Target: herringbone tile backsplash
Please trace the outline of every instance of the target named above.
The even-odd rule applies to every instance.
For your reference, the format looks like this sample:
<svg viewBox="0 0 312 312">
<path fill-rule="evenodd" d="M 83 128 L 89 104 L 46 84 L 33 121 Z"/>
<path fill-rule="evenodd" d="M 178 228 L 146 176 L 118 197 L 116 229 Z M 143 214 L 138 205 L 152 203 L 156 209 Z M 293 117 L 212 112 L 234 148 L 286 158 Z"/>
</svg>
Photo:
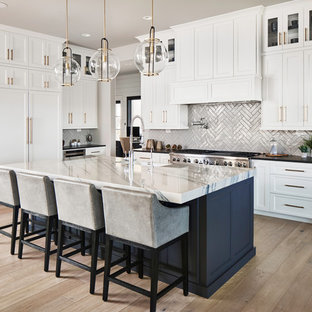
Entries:
<svg viewBox="0 0 312 312">
<path fill-rule="evenodd" d="M 302 143 L 304 138 L 308 138 L 312 133 L 311 131 L 264 131 L 260 130 L 261 122 L 261 104 L 256 102 L 250 103 L 242 103 L 204 104 L 189 105 L 189 123 L 195 120 L 198 121 L 201 117 L 205 117 L 208 122 L 209 129 L 203 129 L 197 126 L 190 126 L 189 130 L 171 130 L 170 134 L 163 130 L 149 130 L 145 138 L 151 138 L 162 141 L 166 144 L 180 144 L 185 148 L 213 149 L 220 150 L 245 151 L 256 152 L 269 152 L 270 148 L 270 141 L 274 136 L 280 147 L 280 152 L 295 155 L 301 154 L 298 148 Z"/>
</svg>

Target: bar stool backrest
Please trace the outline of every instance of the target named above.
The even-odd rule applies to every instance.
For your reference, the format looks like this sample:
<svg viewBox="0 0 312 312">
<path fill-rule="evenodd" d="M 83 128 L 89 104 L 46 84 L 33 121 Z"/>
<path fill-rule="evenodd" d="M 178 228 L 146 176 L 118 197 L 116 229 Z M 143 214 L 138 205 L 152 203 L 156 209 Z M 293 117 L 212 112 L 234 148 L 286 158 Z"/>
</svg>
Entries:
<svg viewBox="0 0 312 312">
<path fill-rule="evenodd" d="M 47 176 L 25 173 L 17 173 L 17 178 L 21 204 L 21 208 L 34 213 L 40 214 L 46 216 L 52 216 L 57 214 L 55 194 L 52 181 Z"/>
<path fill-rule="evenodd" d="M 5 169 L 0 169 L 0 202 L 6 205 L 11 206 L 19 206 L 20 204 L 18 188 L 17 184 L 16 175 L 14 171 L 13 170 Z"/>
<path fill-rule="evenodd" d="M 163 205 L 159 202 L 155 195 L 144 191 L 139 191 L 119 188 L 107 187 L 103 187 L 102 191 L 106 233 L 112 236 L 154 248 L 161 246 L 186 233 L 189 231 L 189 207 L 185 206 L 176 208 L 170 208 Z"/>
<path fill-rule="evenodd" d="M 104 228 L 104 224 L 103 207 L 101 195 L 97 190 L 93 184 L 79 182 L 75 182 L 63 179 L 55 179 L 54 183 L 56 195 L 58 214 L 59 220 L 80 226 L 92 230 L 96 230 Z"/>
</svg>

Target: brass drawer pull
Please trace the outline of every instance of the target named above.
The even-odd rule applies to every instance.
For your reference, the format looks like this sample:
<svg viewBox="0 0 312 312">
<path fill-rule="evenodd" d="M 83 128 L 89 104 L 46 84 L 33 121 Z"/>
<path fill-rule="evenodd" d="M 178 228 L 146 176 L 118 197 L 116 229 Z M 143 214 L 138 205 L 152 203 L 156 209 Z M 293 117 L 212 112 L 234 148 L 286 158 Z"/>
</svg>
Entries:
<svg viewBox="0 0 312 312">
<path fill-rule="evenodd" d="M 285 169 L 285 171 L 294 172 L 298 172 L 303 173 L 306 171 L 302 170 L 289 169 Z"/>
<path fill-rule="evenodd" d="M 14 54 L 12 53 L 14 53 L 12 48 L 11 51 L 11 59 L 13 62 L 14 56 Z"/>
<path fill-rule="evenodd" d="M 50 64 L 49 56 L 47 56 L 47 66 L 51 65 Z"/>
<path fill-rule="evenodd" d="M 10 60 L 10 51 L 11 50 L 7 49 L 7 60 Z"/>
<path fill-rule="evenodd" d="M 304 189 L 305 187 L 304 186 L 300 186 L 292 185 L 285 184 L 286 187 L 297 188 Z"/>
<path fill-rule="evenodd" d="M 307 37 L 308 31 L 308 30 L 309 29 L 305 28 L 305 41 L 309 40 L 308 39 Z"/>
<path fill-rule="evenodd" d="M 91 154 L 100 153 L 100 151 L 92 151 Z"/>
<path fill-rule="evenodd" d="M 279 45 L 282 45 L 281 38 L 281 33 L 279 31 Z"/>
<path fill-rule="evenodd" d="M 300 206 L 288 204 L 284 204 L 284 206 L 289 207 L 301 209 L 304 209 L 304 206 Z"/>
<path fill-rule="evenodd" d="M 284 44 L 286 44 L 286 32 L 283 33 Z"/>
<path fill-rule="evenodd" d="M 11 78 L 11 85 L 15 84 L 14 83 L 14 81 L 12 77 Z"/>
<path fill-rule="evenodd" d="M 7 84 L 10 85 L 10 77 L 8 77 L 7 80 Z"/>
<path fill-rule="evenodd" d="M 44 63 L 45 67 L 47 65 L 46 62 L 47 64 L 46 60 L 46 56 L 44 54 Z"/>
<path fill-rule="evenodd" d="M 138 157 L 141 159 L 146 159 L 150 160 L 150 158 L 148 157 Z"/>
</svg>

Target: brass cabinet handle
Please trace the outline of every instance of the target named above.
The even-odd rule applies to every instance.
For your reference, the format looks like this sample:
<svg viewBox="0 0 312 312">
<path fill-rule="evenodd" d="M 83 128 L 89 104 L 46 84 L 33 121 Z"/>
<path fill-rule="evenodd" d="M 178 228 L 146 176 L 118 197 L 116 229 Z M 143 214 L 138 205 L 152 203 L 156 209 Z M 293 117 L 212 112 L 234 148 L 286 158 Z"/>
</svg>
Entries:
<svg viewBox="0 0 312 312">
<path fill-rule="evenodd" d="M 150 121 L 152 124 L 152 111 L 150 111 Z"/>
<path fill-rule="evenodd" d="M 26 144 L 29 144 L 29 119 L 27 116 L 26 121 Z"/>
<path fill-rule="evenodd" d="M 84 113 L 84 122 L 86 125 L 87 120 L 86 122 L 87 119 L 87 116 L 86 115 L 88 114 Z"/>
<path fill-rule="evenodd" d="M 71 113 L 71 124 L 73 124 L 73 113 Z"/>
<path fill-rule="evenodd" d="M 31 118 L 29 119 L 30 125 L 30 143 L 28 144 L 33 144 L 33 119 Z"/>
<path fill-rule="evenodd" d="M 308 39 L 308 35 L 307 37 L 308 31 L 307 27 L 306 29 L 305 27 L 305 41 L 309 40 Z"/>
<path fill-rule="evenodd" d="M 7 80 L 7 84 L 10 85 L 10 77 L 8 77 Z"/>
<path fill-rule="evenodd" d="M 283 32 L 283 39 L 285 45 L 286 43 L 286 32 Z"/>
<path fill-rule="evenodd" d="M 11 77 L 11 85 L 15 84 L 14 83 L 13 77 Z"/>
<path fill-rule="evenodd" d="M 287 121 L 287 107 L 284 106 L 283 109 L 283 121 Z"/>
<path fill-rule="evenodd" d="M 68 124 L 70 124 L 70 113 L 68 113 Z"/>
<path fill-rule="evenodd" d="M 10 60 L 10 51 L 11 50 L 7 49 L 7 60 Z"/>
<path fill-rule="evenodd" d="M 164 111 L 162 111 L 162 121 L 164 124 Z"/>
<path fill-rule="evenodd" d="M 282 45 L 281 40 L 281 33 L 280 31 L 278 36 L 279 38 L 279 45 Z"/>
<path fill-rule="evenodd" d="M 14 54 L 12 53 L 14 53 L 12 48 L 11 50 L 11 59 L 13 62 Z"/>
<path fill-rule="evenodd" d="M 283 122 L 283 108 L 284 107 L 280 106 L 279 111 L 279 121 L 282 122 Z"/>
<path fill-rule="evenodd" d="M 165 121 L 167 124 L 167 111 L 165 111 L 165 118 L 166 116 Z"/>
<path fill-rule="evenodd" d="M 296 188 L 304 189 L 305 187 L 304 186 L 300 186 L 294 185 L 285 184 L 285 187 Z"/>
<path fill-rule="evenodd" d="M 300 206 L 288 204 L 284 204 L 284 206 L 289 207 L 301 209 L 304 209 L 304 206 Z"/>
<path fill-rule="evenodd" d="M 50 88 L 49 83 L 49 81 L 47 81 L 47 88 Z"/>
<path fill-rule="evenodd" d="M 44 88 L 46 88 L 46 81 L 44 81 Z"/>
<path fill-rule="evenodd" d="M 46 66 L 46 55 L 44 55 L 44 66 Z"/>
<path fill-rule="evenodd" d="M 285 169 L 285 171 L 293 172 L 297 172 L 304 173 L 305 171 L 304 170 L 292 169 Z"/>
<path fill-rule="evenodd" d="M 49 62 L 50 64 L 49 60 L 49 56 L 47 56 L 47 63 L 48 67 L 50 65 Z"/>
</svg>

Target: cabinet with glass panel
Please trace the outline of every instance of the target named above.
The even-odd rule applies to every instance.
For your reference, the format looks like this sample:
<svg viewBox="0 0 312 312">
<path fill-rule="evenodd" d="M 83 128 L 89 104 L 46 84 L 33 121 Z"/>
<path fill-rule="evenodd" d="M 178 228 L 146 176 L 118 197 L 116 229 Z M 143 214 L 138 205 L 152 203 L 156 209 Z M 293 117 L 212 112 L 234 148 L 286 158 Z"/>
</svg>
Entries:
<svg viewBox="0 0 312 312">
<path fill-rule="evenodd" d="M 89 69 L 89 63 L 92 56 L 95 51 L 78 47 L 73 46 L 72 48 L 73 50 L 73 57 L 78 63 L 81 67 L 81 77 L 88 78 L 93 78 L 95 79 Z"/>
</svg>

